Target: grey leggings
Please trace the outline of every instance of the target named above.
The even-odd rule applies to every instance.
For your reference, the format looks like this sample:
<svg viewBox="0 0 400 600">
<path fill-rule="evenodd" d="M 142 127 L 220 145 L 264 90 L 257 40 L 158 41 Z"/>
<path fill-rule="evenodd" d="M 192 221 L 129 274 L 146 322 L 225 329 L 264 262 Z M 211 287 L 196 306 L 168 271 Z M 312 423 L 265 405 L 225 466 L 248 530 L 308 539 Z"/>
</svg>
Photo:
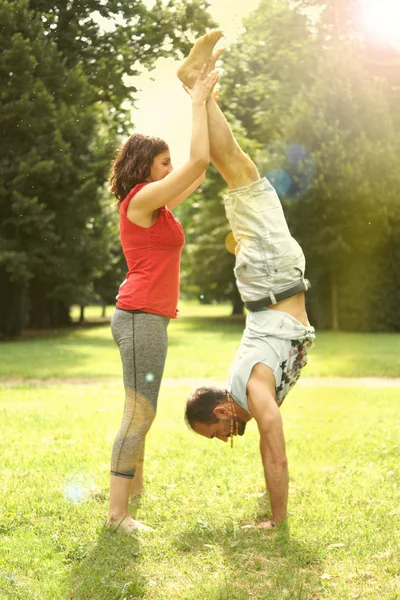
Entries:
<svg viewBox="0 0 400 600">
<path fill-rule="evenodd" d="M 133 479 L 137 463 L 143 459 L 145 437 L 155 417 L 160 386 L 166 358 L 168 341 L 167 330 L 169 318 L 154 314 L 137 312 L 129 312 L 116 308 L 111 320 L 111 328 L 113 337 L 119 348 L 122 362 L 125 393 L 125 402 L 123 418 L 113 446 L 111 464 L 111 475 Z"/>
</svg>

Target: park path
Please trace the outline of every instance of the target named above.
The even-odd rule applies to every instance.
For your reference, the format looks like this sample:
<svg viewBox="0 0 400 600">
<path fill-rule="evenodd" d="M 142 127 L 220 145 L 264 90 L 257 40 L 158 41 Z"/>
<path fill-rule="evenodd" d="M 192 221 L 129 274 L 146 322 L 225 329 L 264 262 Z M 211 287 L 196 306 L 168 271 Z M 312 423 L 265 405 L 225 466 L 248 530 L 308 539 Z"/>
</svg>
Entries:
<svg viewBox="0 0 400 600">
<path fill-rule="evenodd" d="M 400 387 L 400 378 L 376 377 L 301 377 L 296 386 L 307 387 L 356 387 L 379 388 L 387 388 Z M 19 386 L 36 387 L 52 387 L 60 385 L 121 385 L 120 378 L 54 378 L 44 379 L 0 378 L 0 387 L 7 388 Z M 211 378 L 199 378 L 181 377 L 179 378 L 164 378 L 162 381 L 162 387 L 183 387 L 196 388 L 202 386 L 226 387 L 227 381 L 217 381 Z"/>
<path fill-rule="evenodd" d="M 400 387 L 400 378 L 374 377 L 300 377 L 296 385 L 307 388 L 326 387 L 330 388 L 335 387 L 341 388 L 348 387 L 387 388 L 393 388 Z M 162 385 L 166 387 L 189 387 L 194 389 L 201 386 L 212 386 L 225 388 L 227 385 L 227 381 L 216 381 L 210 378 L 163 378 Z"/>
</svg>

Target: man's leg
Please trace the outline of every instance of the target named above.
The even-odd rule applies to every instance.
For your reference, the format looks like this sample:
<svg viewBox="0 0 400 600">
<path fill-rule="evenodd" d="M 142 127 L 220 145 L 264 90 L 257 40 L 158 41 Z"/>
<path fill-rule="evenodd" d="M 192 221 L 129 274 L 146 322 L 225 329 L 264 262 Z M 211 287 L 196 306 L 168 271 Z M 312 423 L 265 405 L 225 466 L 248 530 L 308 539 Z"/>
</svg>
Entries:
<svg viewBox="0 0 400 600">
<path fill-rule="evenodd" d="M 207 104 L 211 159 L 213 164 L 221 174 L 230 189 L 246 186 L 260 179 L 256 166 L 242 150 L 234 137 L 231 129 L 216 101 L 212 97 Z M 194 45 L 189 55 L 177 72 L 179 78 L 187 87 L 192 87 L 204 63 L 208 63 L 212 70 L 222 50 L 214 51 L 214 46 L 222 36 L 221 31 L 215 31 L 202 36 Z"/>
<path fill-rule="evenodd" d="M 221 110 L 215 100 L 212 97 L 207 104 L 210 147 L 211 160 L 226 182 L 230 189 L 246 186 L 259 180 L 260 178 L 257 168 L 248 155 L 241 149 L 232 132 L 231 128 Z"/>
</svg>

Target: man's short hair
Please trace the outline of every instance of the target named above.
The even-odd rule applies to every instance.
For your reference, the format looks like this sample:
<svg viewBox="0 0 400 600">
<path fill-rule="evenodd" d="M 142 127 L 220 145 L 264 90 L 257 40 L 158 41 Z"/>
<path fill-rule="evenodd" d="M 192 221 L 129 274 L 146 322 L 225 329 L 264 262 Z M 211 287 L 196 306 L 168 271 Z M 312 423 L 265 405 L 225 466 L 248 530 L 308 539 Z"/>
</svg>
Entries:
<svg viewBox="0 0 400 600">
<path fill-rule="evenodd" d="M 210 424 L 218 422 L 218 420 L 213 411 L 215 407 L 224 403 L 227 399 L 226 391 L 212 387 L 201 387 L 197 389 L 188 397 L 185 414 L 185 419 L 188 425 L 192 428 L 194 423 L 201 423 Z"/>
</svg>

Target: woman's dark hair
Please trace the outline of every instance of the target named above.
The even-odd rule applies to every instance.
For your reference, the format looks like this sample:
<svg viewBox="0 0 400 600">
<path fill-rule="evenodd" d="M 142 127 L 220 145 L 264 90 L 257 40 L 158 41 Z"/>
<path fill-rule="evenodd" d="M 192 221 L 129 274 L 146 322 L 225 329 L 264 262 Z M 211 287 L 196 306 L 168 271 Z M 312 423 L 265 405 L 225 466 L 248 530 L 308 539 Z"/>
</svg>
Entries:
<svg viewBox="0 0 400 600">
<path fill-rule="evenodd" d="M 150 175 L 151 169 L 155 156 L 169 149 L 167 143 L 161 139 L 136 133 L 132 135 L 118 151 L 112 169 L 110 179 L 110 191 L 116 196 L 119 205 L 122 202 L 132 188 L 134 188 L 137 184 L 145 182 Z"/>
<path fill-rule="evenodd" d="M 193 428 L 193 423 L 201 423 L 210 424 L 218 422 L 218 420 L 213 411 L 215 407 L 222 404 L 227 400 L 226 391 L 212 387 L 201 387 L 188 397 L 185 415 L 185 419 L 188 425 Z"/>
</svg>

